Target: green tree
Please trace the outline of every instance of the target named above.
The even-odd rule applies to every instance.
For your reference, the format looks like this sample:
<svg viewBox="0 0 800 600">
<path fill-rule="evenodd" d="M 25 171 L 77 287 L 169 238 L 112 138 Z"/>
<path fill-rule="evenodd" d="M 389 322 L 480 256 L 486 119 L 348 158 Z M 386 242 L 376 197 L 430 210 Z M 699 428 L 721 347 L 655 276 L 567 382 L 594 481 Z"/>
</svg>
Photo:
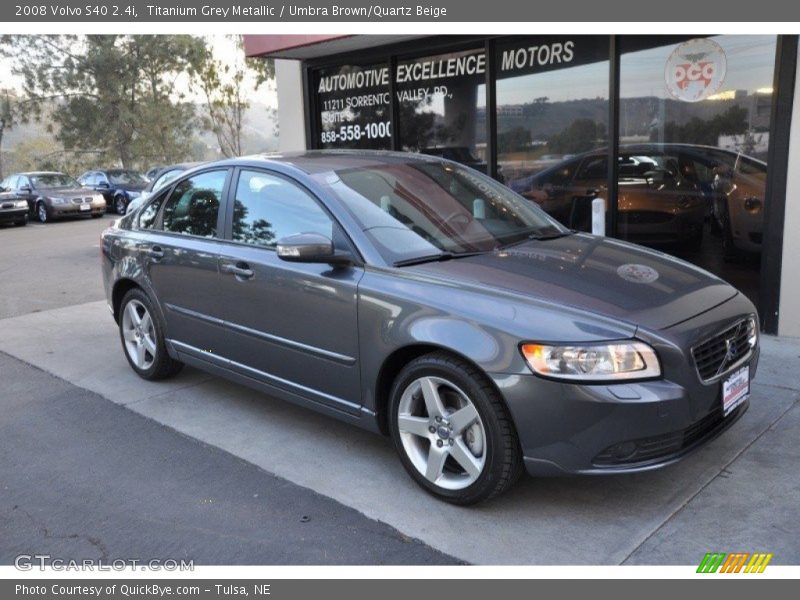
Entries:
<svg viewBox="0 0 800 600">
<path fill-rule="evenodd" d="M 255 90 L 274 81 L 274 60 L 244 58 L 233 63 L 221 61 L 215 58 L 210 49 L 206 49 L 203 55 L 203 59 L 195 72 L 195 81 L 202 91 L 205 98 L 204 111 L 204 126 L 215 134 L 221 153 L 227 157 L 241 156 L 244 152 L 244 135 L 245 115 L 250 106 L 248 98 L 248 88 Z M 243 42 L 241 36 L 235 36 L 235 41 L 243 58 Z"/>
<path fill-rule="evenodd" d="M 202 39 L 193 36 L 103 35 L 80 36 L 62 35 L 4 35 L 0 40 L 0 53 L 11 61 L 14 73 L 22 77 L 27 100 L 33 116 L 39 118 L 45 108 L 50 107 L 51 130 L 65 149 L 102 148 L 123 167 L 144 166 L 146 161 L 170 162 L 187 158 L 195 123 L 193 106 L 174 91 L 176 78 L 197 68 L 204 56 L 205 45 Z"/>
<path fill-rule="evenodd" d="M 560 132 L 551 136 L 548 142 L 548 147 L 552 152 L 566 154 L 577 154 L 591 149 L 597 146 L 606 136 L 605 128 L 603 124 L 597 122 L 590 118 L 580 118 L 573 121 L 570 125 Z"/>
<path fill-rule="evenodd" d="M 683 125 L 679 125 L 672 121 L 665 124 L 662 138 L 658 129 L 652 130 L 650 136 L 652 141 L 662 141 L 668 143 L 685 143 L 718 146 L 720 135 L 733 135 L 742 134 L 748 131 L 748 112 L 745 108 L 735 105 L 709 119 L 704 119 L 693 117 Z"/>
<path fill-rule="evenodd" d="M 528 149 L 532 140 L 531 133 L 529 129 L 518 125 L 506 131 L 499 132 L 497 141 L 498 151 L 502 153 L 523 151 Z"/>
</svg>

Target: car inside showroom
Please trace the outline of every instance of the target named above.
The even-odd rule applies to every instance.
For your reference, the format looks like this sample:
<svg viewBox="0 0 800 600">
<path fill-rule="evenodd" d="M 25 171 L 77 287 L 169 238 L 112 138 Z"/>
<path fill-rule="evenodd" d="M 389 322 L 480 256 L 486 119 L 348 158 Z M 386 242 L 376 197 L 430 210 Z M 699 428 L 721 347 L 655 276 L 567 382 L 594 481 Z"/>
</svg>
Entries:
<svg viewBox="0 0 800 600">
<path fill-rule="evenodd" d="M 734 284 L 758 307 L 762 331 L 797 335 L 800 330 L 800 309 L 780 300 L 800 283 L 789 269 L 780 270 L 795 242 L 785 238 L 784 223 L 796 210 L 786 189 L 789 176 L 790 130 L 796 73 L 797 40 L 795 36 L 730 34 L 702 36 L 615 35 L 495 36 L 245 35 L 246 55 L 275 59 L 279 109 L 303 125 L 281 135 L 281 150 L 320 149 L 359 149 L 411 151 L 447 158 L 485 172 L 536 204 L 572 230 L 592 231 L 592 201 L 603 200 L 605 234 L 677 256 Z"/>
</svg>

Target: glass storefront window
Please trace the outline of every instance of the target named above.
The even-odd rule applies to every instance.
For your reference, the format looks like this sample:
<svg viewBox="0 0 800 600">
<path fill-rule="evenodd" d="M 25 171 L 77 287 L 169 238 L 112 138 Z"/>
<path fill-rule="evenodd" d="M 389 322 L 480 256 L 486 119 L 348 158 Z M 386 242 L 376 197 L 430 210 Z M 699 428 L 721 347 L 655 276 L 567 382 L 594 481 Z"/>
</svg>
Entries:
<svg viewBox="0 0 800 600">
<path fill-rule="evenodd" d="M 377 64 L 366 66 L 345 65 L 316 71 L 313 78 L 317 99 L 319 126 L 317 143 L 319 148 L 354 148 L 387 150 L 391 148 L 391 125 L 389 84 L 390 78 L 388 65 Z"/>
<path fill-rule="evenodd" d="M 517 192 L 534 201 L 562 223 L 576 229 L 590 230 L 590 201 L 607 188 L 607 165 L 604 154 L 608 136 L 609 42 L 606 36 L 515 37 L 498 45 L 495 60 L 496 72 L 498 177 Z"/>
<path fill-rule="evenodd" d="M 763 222 L 776 35 L 724 35 L 659 43 L 651 38 L 623 38 L 620 68 L 620 138 L 618 200 L 619 235 L 625 239 L 654 246 L 677 255 L 723 277 L 757 302 Z"/>
<path fill-rule="evenodd" d="M 425 57 L 398 63 L 396 77 L 399 118 L 399 135 L 403 150 L 420 152 L 448 158 L 485 172 L 487 168 L 485 157 L 486 139 L 485 111 L 486 103 L 486 88 L 485 83 L 486 59 L 484 49 L 479 49 Z"/>
</svg>

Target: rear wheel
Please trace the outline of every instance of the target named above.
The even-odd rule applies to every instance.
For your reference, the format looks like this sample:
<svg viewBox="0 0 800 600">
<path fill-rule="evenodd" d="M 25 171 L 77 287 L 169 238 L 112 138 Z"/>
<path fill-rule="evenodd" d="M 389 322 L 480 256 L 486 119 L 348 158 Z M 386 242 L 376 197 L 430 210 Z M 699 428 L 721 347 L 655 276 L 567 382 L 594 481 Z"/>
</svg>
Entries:
<svg viewBox="0 0 800 600">
<path fill-rule="evenodd" d="M 182 363 L 171 358 L 167 352 L 162 326 L 150 300 L 142 290 L 137 288 L 131 290 L 124 296 L 120 308 L 119 326 L 120 336 L 127 360 L 136 373 L 141 377 L 148 380 L 156 380 L 168 378 L 178 373 L 184 367 Z"/>
<path fill-rule="evenodd" d="M 521 452 L 510 416 L 501 398 L 486 377 L 473 365 L 443 352 L 436 352 L 414 360 L 403 369 L 394 383 L 390 403 L 390 428 L 393 442 L 408 473 L 428 492 L 441 499 L 455 504 L 468 505 L 483 501 L 502 493 L 515 482 L 522 470 Z"/>
</svg>

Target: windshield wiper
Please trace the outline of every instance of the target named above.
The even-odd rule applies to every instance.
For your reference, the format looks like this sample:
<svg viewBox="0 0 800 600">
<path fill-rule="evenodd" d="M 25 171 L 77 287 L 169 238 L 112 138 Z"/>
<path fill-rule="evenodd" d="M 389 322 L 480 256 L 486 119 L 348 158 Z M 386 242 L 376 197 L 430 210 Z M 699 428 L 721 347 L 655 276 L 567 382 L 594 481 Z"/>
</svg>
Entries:
<svg viewBox="0 0 800 600">
<path fill-rule="evenodd" d="M 549 234 L 531 234 L 526 238 L 529 240 L 535 240 L 539 241 L 557 239 L 562 237 L 566 237 L 574 234 L 576 230 L 568 230 L 566 231 L 560 231 Z"/>
<path fill-rule="evenodd" d="M 504 250 L 521 244 L 527 241 L 535 240 L 536 241 L 543 241 L 555 239 L 572 235 L 576 233 L 576 230 L 570 230 L 564 231 L 559 231 L 547 234 L 539 234 L 533 233 L 528 235 L 524 238 L 498 247 L 497 250 Z"/>
<path fill-rule="evenodd" d="M 393 263 L 393 267 L 398 267 L 409 266 L 433 262 L 440 262 L 458 258 L 474 256 L 481 254 L 485 254 L 489 251 L 475 251 L 454 253 L 445 251 L 439 254 L 416 257 L 400 260 Z"/>
</svg>

